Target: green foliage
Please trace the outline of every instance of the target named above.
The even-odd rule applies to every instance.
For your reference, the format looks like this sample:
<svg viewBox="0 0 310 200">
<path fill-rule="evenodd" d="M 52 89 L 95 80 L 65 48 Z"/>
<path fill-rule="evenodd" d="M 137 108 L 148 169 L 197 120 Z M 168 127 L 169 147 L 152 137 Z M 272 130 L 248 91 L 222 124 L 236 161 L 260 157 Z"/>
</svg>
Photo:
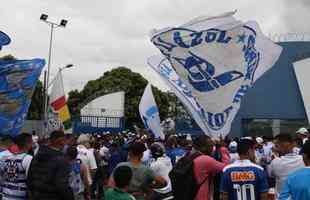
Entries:
<svg viewBox="0 0 310 200">
<path fill-rule="evenodd" d="M 41 81 L 39 79 L 38 81 L 34 91 L 29 109 L 27 117 L 27 119 L 32 120 L 38 120 L 43 119 L 44 111 L 43 105 L 44 103 L 43 85 Z"/>
<path fill-rule="evenodd" d="M 115 92 L 121 91 L 125 91 L 125 124 L 126 128 L 131 129 L 135 124 L 141 127 L 143 126 L 142 121 L 141 121 L 138 108 L 141 97 L 147 84 L 147 80 L 145 79 L 138 73 L 133 72 L 129 69 L 125 67 L 120 67 L 107 72 L 106 72 L 99 78 L 95 80 L 89 81 L 85 86 L 81 92 L 76 90 L 69 92 L 68 105 L 72 116 L 78 116 L 81 108 L 89 102 L 94 99 L 103 95 Z M 169 115 L 170 105 L 169 100 L 172 96 L 167 93 L 161 91 L 155 87 L 153 87 L 153 91 L 155 99 L 160 111 L 160 115 L 161 119 L 166 119 Z"/>
<path fill-rule="evenodd" d="M 8 55 L 2 56 L 0 59 L 3 60 L 7 61 L 10 60 L 16 60 L 16 59 L 13 55 L 9 54 Z"/>
</svg>

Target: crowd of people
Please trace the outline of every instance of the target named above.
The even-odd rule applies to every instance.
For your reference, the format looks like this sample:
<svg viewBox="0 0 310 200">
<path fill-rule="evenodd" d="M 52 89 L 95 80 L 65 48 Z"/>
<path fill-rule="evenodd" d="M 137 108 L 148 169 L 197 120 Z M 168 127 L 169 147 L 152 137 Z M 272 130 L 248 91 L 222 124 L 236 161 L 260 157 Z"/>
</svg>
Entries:
<svg viewBox="0 0 310 200">
<path fill-rule="evenodd" d="M 0 142 L 0 164 L 1 198 L 5 200 L 31 199 L 36 200 L 150 200 L 207 200 L 211 199 L 234 200 L 266 200 L 270 199 L 287 200 L 310 200 L 310 139 L 308 129 L 302 128 L 293 134 L 280 134 L 274 137 L 249 137 L 214 140 L 205 135 L 194 137 L 188 136 L 167 135 L 164 141 L 155 138 L 151 135 L 146 133 L 84 134 L 77 136 L 73 134 L 65 134 L 61 131 L 53 131 L 48 139 L 40 139 L 34 134 L 23 133 L 13 138 L 6 136 L 2 136 Z"/>
</svg>

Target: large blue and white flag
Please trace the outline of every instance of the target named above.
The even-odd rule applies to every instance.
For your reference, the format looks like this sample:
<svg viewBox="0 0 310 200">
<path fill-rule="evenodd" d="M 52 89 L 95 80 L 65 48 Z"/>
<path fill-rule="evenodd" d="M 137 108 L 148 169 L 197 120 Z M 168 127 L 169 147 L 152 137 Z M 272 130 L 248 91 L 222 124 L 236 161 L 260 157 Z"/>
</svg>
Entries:
<svg viewBox="0 0 310 200">
<path fill-rule="evenodd" d="M 207 134 L 213 137 L 225 136 L 229 133 L 232 122 L 239 109 L 242 98 L 255 81 L 274 65 L 280 55 L 282 48 L 274 43 L 263 35 L 257 23 L 252 21 L 244 23 L 233 18 L 234 11 L 219 16 L 206 18 L 198 18 L 178 27 L 167 28 L 157 31 L 153 31 L 151 40 L 154 44 L 168 60 L 179 76 L 184 83 L 190 90 L 203 110 L 201 118 L 208 130 Z"/>
<path fill-rule="evenodd" d="M 147 62 L 148 62 L 148 65 L 152 67 L 160 76 L 173 92 L 179 99 L 190 113 L 191 115 L 199 126 L 203 131 L 203 132 L 208 133 L 209 131 L 204 121 L 204 111 L 197 101 L 195 97 L 193 95 L 191 90 L 184 82 L 179 76 L 171 65 L 167 58 L 161 55 L 157 55 L 149 58 Z"/>
<path fill-rule="evenodd" d="M 154 134 L 155 138 L 159 138 L 164 139 L 164 135 L 160 123 L 159 111 L 155 101 L 154 98 L 151 87 L 151 84 L 148 84 L 145 89 L 144 93 L 140 101 L 139 106 L 139 110 L 141 118 L 145 126 L 145 128 L 153 134 Z"/>
<path fill-rule="evenodd" d="M 0 61 L 0 134 L 17 135 L 20 131 L 23 125 L 31 102 L 31 98 L 38 79 L 45 64 L 45 61 L 41 59 L 36 59 L 32 60 L 20 60 L 4 61 Z"/>
</svg>

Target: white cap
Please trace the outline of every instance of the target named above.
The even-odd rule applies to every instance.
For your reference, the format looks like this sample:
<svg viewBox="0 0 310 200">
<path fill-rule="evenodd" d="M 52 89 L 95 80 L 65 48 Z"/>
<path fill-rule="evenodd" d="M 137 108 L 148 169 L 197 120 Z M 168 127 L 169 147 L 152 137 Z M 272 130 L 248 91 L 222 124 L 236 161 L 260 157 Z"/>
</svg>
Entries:
<svg viewBox="0 0 310 200">
<path fill-rule="evenodd" d="M 256 140 L 256 141 L 258 144 L 262 144 L 264 141 L 261 137 L 257 137 Z"/>
<path fill-rule="evenodd" d="M 229 148 L 236 148 L 238 146 L 237 142 L 233 141 L 231 143 L 230 141 Z"/>
<path fill-rule="evenodd" d="M 307 129 L 303 127 L 301 128 L 297 131 L 295 132 L 298 134 L 307 135 L 309 133 Z"/>
</svg>

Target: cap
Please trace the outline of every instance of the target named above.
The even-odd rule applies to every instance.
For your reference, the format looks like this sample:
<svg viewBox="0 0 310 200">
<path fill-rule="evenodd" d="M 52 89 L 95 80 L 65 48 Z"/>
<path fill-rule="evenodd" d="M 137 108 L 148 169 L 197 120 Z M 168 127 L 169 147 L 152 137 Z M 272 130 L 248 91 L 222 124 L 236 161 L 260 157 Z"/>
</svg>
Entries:
<svg viewBox="0 0 310 200">
<path fill-rule="evenodd" d="M 238 144 L 236 143 L 238 142 L 233 141 L 231 143 L 230 141 L 229 148 L 236 148 Z"/>
<path fill-rule="evenodd" d="M 296 134 L 308 135 L 307 134 L 309 133 L 307 129 L 303 127 L 301 128 L 297 131 L 296 130 Z"/>
<path fill-rule="evenodd" d="M 262 144 L 264 141 L 261 137 L 257 137 L 256 140 L 256 141 L 258 144 Z"/>
</svg>

